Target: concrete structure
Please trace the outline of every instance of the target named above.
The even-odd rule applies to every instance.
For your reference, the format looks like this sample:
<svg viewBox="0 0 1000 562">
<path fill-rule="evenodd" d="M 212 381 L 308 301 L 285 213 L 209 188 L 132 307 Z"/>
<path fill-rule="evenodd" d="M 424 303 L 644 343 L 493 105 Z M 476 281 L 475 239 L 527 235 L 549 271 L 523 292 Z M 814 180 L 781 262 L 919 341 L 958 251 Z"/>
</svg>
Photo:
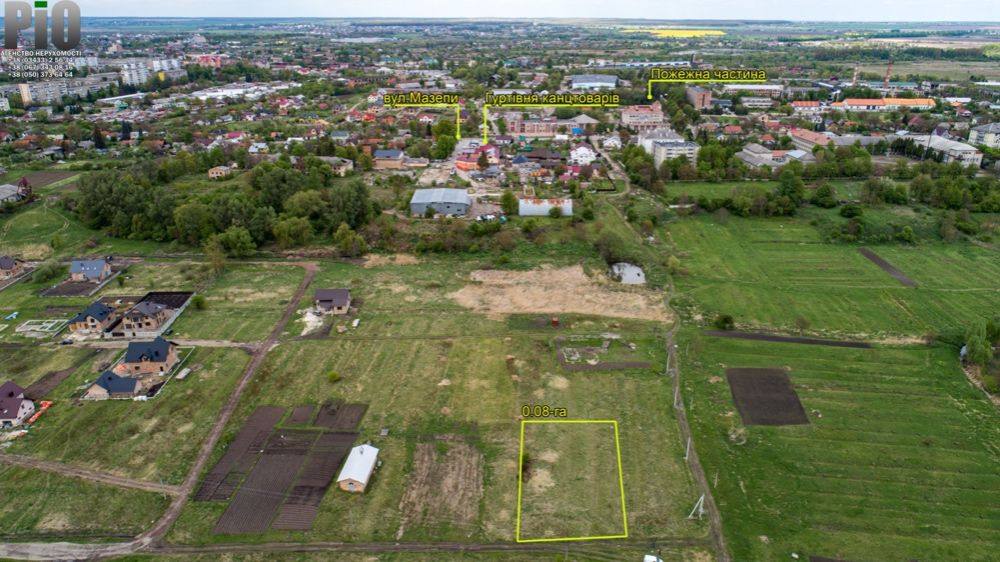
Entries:
<svg viewBox="0 0 1000 562">
<path fill-rule="evenodd" d="M 9 98 L 0 96 L 0 112 L 5 112 L 10 111 L 11 107 L 10 106 Z"/>
<path fill-rule="evenodd" d="M 772 98 L 779 98 L 783 94 L 784 86 L 779 84 L 724 84 L 722 90 L 724 94 L 752 95 L 753 96 L 764 96 Z"/>
<path fill-rule="evenodd" d="M 364 492 L 369 482 L 378 460 L 379 449 L 367 444 L 363 444 L 352 449 L 337 478 L 338 486 L 344 491 L 360 493 Z"/>
<path fill-rule="evenodd" d="M 10 428 L 22 425 L 35 411 L 34 403 L 25 397 L 23 389 L 12 381 L 8 381 L 0 385 L 0 427 L 5 428 Z"/>
<path fill-rule="evenodd" d="M 655 102 L 650 105 L 627 106 L 623 109 L 621 121 L 623 125 L 637 131 L 653 130 L 662 126 L 664 120 L 664 116 L 659 102 Z"/>
<path fill-rule="evenodd" d="M 546 118 L 524 119 L 520 112 L 510 112 L 505 115 L 509 134 L 530 137 L 553 137 L 561 133 L 579 135 L 585 134 L 587 126 L 598 124 L 597 120 L 587 115 L 582 114 L 570 119 L 561 120 L 553 118 Z"/>
<path fill-rule="evenodd" d="M 548 216 L 552 208 L 560 208 L 563 216 L 573 216 L 573 199 L 550 199 L 518 198 L 518 212 L 519 216 Z"/>
<path fill-rule="evenodd" d="M 984 145 L 988 147 L 1000 149 L 1000 122 L 996 123 L 992 123 L 975 127 L 970 130 L 968 139 L 970 144 L 977 145 Z"/>
<path fill-rule="evenodd" d="M 662 162 L 681 156 L 685 156 L 691 164 L 695 164 L 700 146 L 696 143 L 687 140 L 670 129 L 661 129 L 640 135 L 638 141 L 648 154 L 652 155 L 656 166 L 659 167 Z"/>
<path fill-rule="evenodd" d="M 712 92 L 708 89 L 694 86 L 686 88 L 685 93 L 687 99 L 697 111 L 712 107 Z"/>
<path fill-rule="evenodd" d="M 107 279 L 111 274 L 111 268 L 109 263 L 105 260 L 101 259 L 95 260 L 80 260 L 72 261 L 70 269 L 70 276 L 72 281 L 77 282 L 85 282 L 100 283 Z"/>
<path fill-rule="evenodd" d="M 349 290 L 344 288 L 337 288 L 333 289 L 317 289 L 315 293 L 315 303 L 317 307 L 324 312 L 339 315 L 347 314 L 350 308 L 351 298 Z"/>
<path fill-rule="evenodd" d="M 978 168 L 981 166 L 983 155 L 976 147 L 960 142 L 947 139 L 943 137 L 932 135 L 909 135 L 908 138 L 912 138 L 917 145 L 925 146 L 942 154 L 944 163 L 959 162 L 964 166 L 972 165 Z"/>
<path fill-rule="evenodd" d="M 585 74 L 581 75 L 571 75 L 567 77 L 569 81 L 571 89 L 581 90 L 614 89 L 617 85 L 618 81 L 617 77 L 612 75 L 594 74 Z"/>
<path fill-rule="evenodd" d="M 766 166 L 777 168 L 793 161 L 799 161 L 805 164 L 815 162 L 816 159 L 811 152 L 799 149 L 787 151 L 783 150 L 771 150 L 757 143 L 749 143 L 740 151 L 734 155 L 749 166 L 755 168 Z"/>
<path fill-rule="evenodd" d="M 179 360 L 176 349 L 177 345 L 162 338 L 158 337 L 151 341 L 130 342 L 123 361 L 113 369 L 119 374 L 129 374 L 133 375 L 156 374 L 163 375 L 169 372 Z"/>
<path fill-rule="evenodd" d="M 21 189 L 17 186 L 12 184 L 4 184 L 0 186 L 0 204 L 7 203 L 16 203 L 24 199 Z"/>
<path fill-rule="evenodd" d="M 826 135 L 805 129 L 797 128 L 793 128 L 789 131 L 789 135 L 797 148 L 808 151 L 812 150 L 814 146 L 828 146 L 831 142 L 831 138 Z"/>
<path fill-rule="evenodd" d="M 465 215 L 472 203 L 472 199 L 464 190 L 448 188 L 435 188 L 431 189 L 419 189 L 415 191 L 410 203 L 411 214 L 423 216 L 429 207 L 437 213 Z"/>
<path fill-rule="evenodd" d="M 830 104 L 832 108 L 845 111 L 860 112 L 887 112 L 908 109 L 912 111 L 931 110 L 937 106 L 933 99 L 926 98 L 849 98 Z"/>
<path fill-rule="evenodd" d="M 758 109 L 771 108 L 774 104 L 774 100 L 769 97 L 757 97 L 745 96 L 741 98 L 740 102 L 744 107 L 752 109 Z"/>
<path fill-rule="evenodd" d="M 795 113 L 812 114 L 821 113 L 827 109 L 820 101 L 793 101 L 790 105 Z"/>
</svg>

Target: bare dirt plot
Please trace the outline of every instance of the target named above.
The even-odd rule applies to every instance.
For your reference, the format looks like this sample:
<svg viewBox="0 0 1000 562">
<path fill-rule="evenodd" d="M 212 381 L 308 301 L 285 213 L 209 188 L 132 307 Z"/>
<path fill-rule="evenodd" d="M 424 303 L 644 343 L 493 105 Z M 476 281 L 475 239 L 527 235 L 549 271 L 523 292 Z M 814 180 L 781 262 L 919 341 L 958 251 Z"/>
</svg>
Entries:
<svg viewBox="0 0 1000 562">
<path fill-rule="evenodd" d="M 357 437 L 357 433 L 326 432 L 314 443 L 311 452 L 294 483 L 291 491 L 281 507 L 277 517 L 272 524 L 273 529 L 310 531 L 314 520 L 318 513 L 319 507 L 326 492 L 332 482 L 337 470 L 347 455 L 354 441 Z"/>
<path fill-rule="evenodd" d="M 916 282 L 897 269 L 870 249 L 866 248 L 859 248 L 858 251 L 864 256 L 903 285 L 909 287 L 915 287 L 919 285 Z"/>
<path fill-rule="evenodd" d="M 314 423 L 315 427 L 320 427 L 337 431 L 351 431 L 356 429 L 367 408 L 367 404 L 345 404 L 338 402 L 333 403 L 327 402 L 321 408 Z"/>
<path fill-rule="evenodd" d="M 129 266 L 127 264 L 118 263 L 111 266 L 111 275 L 101 283 L 94 283 L 86 281 L 73 281 L 68 278 L 54 286 L 44 290 L 40 294 L 47 297 L 60 297 L 89 296 L 95 294 Z"/>
<path fill-rule="evenodd" d="M 295 476 L 305 459 L 304 455 L 275 454 L 262 456 L 214 528 L 216 534 L 260 533 L 266 531 L 275 517 Z"/>
<path fill-rule="evenodd" d="M 247 419 L 236 437 L 229 445 L 225 453 L 205 478 L 201 487 L 193 498 L 197 501 L 218 500 L 228 499 L 234 490 L 240 479 L 239 475 L 234 476 L 230 474 L 237 472 L 241 465 L 250 464 L 242 461 L 255 442 L 259 442 L 256 448 L 257 452 L 265 441 L 268 434 L 285 413 L 285 408 L 278 407 L 260 406 Z M 245 471 L 250 469 L 246 466 Z"/>
<path fill-rule="evenodd" d="M 496 318 L 509 314 L 534 313 L 558 314 L 563 313 L 574 313 L 659 321 L 668 321 L 670 316 L 663 304 L 661 296 L 651 291 L 638 289 L 622 290 L 613 290 L 588 277 L 580 265 L 562 268 L 544 268 L 528 271 L 477 270 L 472 273 L 474 283 L 448 295 L 460 305 Z"/>
<path fill-rule="evenodd" d="M 289 418 L 286 424 L 293 425 L 302 425 L 307 424 L 311 419 L 316 406 L 310 405 L 303 405 L 295 408 Z"/>
<path fill-rule="evenodd" d="M 704 333 L 707 335 L 716 337 L 765 341 L 783 343 L 791 343 L 811 345 L 819 345 L 836 347 L 859 348 L 870 348 L 871 344 L 867 342 L 843 340 L 833 340 L 799 337 L 783 336 L 772 334 L 750 332 L 728 331 L 721 331 L 711 330 Z"/>
<path fill-rule="evenodd" d="M 41 188 L 74 176 L 79 175 L 79 172 L 65 171 L 41 171 L 30 173 L 25 176 L 31 186 L 36 189 Z"/>
<path fill-rule="evenodd" d="M 726 371 L 733 398 L 745 425 L 789 425 L 808 424 L 809 421 L 785 370 L 776 368 L 733 368 Z"/>
<path fill-rule="evenodd" d="M 464 528 L 471 528 L 476 522 L 483 493 L 483 473 L 484 461 L 482 453 L 472 445 L 459 441 L 442 441 L 438 443 L 419 443 L 414 454 L 414 467 L 406 490 L 400 501 L 399 508 L 402 514 L 397 539 L 409 529 L 428 524 L 445 523 Z"/>
</svg>

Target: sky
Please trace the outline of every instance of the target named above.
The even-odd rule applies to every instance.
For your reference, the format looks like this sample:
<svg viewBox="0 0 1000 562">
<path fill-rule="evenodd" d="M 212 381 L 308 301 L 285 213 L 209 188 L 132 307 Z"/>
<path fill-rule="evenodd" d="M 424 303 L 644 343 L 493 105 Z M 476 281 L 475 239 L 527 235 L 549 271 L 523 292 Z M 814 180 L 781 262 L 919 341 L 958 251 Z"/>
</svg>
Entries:
<svg viewBox="0 0 1000 562">
<path fill-rule="evenodd" d="M 1000 0 L 840 0 L 834 1 L 782 0 L 636 0 L 279 0 L 170 0 L 165 2 L 126 0 L 75 0 L 85 17 L 105 16 L 166 17 L 430 17 L 515 17 L 642 18 L 676 20 L 685 19 L 774 19 L 804 21 L 979 21 L 1000 19 Z"/>
</svg>

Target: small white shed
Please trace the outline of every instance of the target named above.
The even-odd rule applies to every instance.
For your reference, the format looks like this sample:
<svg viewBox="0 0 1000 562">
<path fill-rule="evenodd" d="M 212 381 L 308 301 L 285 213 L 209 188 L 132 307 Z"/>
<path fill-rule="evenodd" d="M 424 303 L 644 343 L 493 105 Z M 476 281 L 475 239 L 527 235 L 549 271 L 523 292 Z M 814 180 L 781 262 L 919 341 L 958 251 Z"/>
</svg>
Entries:
<svg viewBox="0 0 1000 562">
<path fill-rule="evenodd" d="M 363 444 L 352 449 L 337 479 L 337 483 L 342 490 L 350 492 L 364 492 L 376 465 L 378 457 L 379 449 L 367 444 Z"/>
</svg>

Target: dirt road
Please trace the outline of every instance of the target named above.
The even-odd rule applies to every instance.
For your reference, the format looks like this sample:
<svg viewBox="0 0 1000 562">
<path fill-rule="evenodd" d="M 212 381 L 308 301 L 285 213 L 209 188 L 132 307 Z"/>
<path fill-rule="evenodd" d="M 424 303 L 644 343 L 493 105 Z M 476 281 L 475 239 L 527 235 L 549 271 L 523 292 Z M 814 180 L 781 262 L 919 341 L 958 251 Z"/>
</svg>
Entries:
<svg viewBox="0 0 1000 562">
<path fill-rule="evenodd" d="M 61 463 L 43 460 L 22 455 L 0 454 L 0 463 L 32 468 L 58 474 L 102 483 L 120 487 L 129 488 L 178 496 L 182 491 L 180 486 L 169 485 L 115 476 L 108 473 L 72 466 Z"/>
</svg>

